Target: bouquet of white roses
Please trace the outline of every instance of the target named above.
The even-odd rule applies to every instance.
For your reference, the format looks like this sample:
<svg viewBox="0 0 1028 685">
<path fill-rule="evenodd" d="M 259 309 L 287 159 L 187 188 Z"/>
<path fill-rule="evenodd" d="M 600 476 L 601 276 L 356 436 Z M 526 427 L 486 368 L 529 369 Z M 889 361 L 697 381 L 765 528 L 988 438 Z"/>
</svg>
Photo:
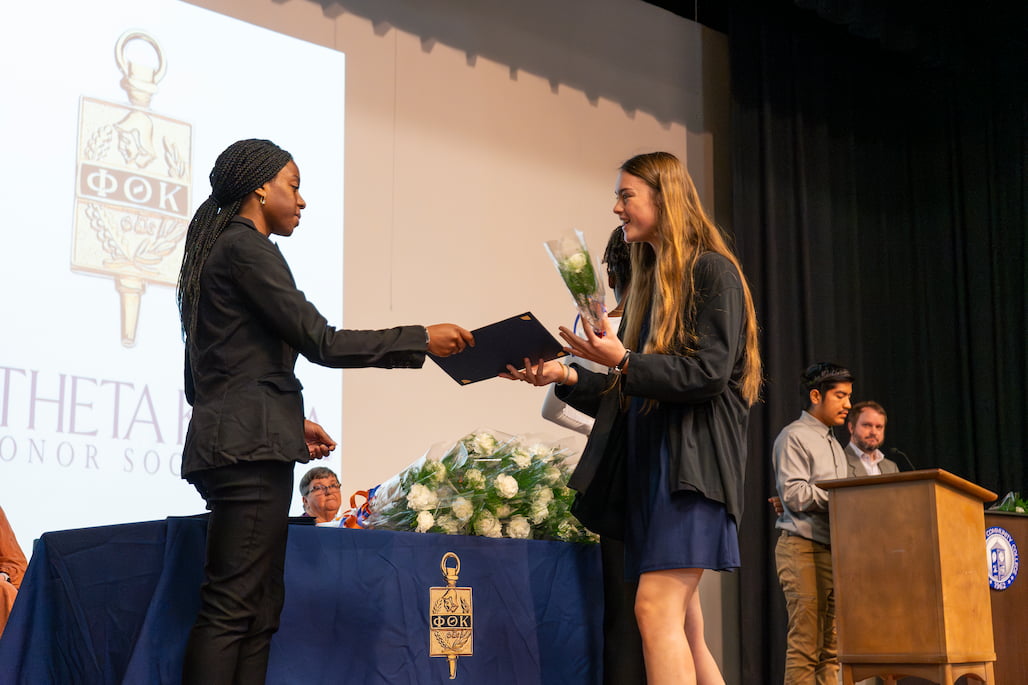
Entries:
<svg viewBox="0 0 1028 685">
<path fill-rule="evenodd" d="M 571 469 L 567 461 L 571 455 L 562 446 L 529 441 L 492 432 L 479 431 L 463 437 L 440 457 L 427 454 L 387 481 L 367 492 L 365 503 L 347 513 L 345 526 L 408 531 L 577 542 L 596 542 L 598 538 L 584 528 L 569 512 L 575 494 L 566 485 Z"/>
<path fill-rule="evenodd" d="M 584 323 L 592 327 L 595 333 L 601 335 L 604 329 L 601 323 L 606 310 L 604 301 L 605 297 L 603 283 L 595 269 L 582 232 L 576 230 L 573 235 L 569 234 L 557 240 L 546 241 L 545 246 L 574 300 Z"/>
</svg>

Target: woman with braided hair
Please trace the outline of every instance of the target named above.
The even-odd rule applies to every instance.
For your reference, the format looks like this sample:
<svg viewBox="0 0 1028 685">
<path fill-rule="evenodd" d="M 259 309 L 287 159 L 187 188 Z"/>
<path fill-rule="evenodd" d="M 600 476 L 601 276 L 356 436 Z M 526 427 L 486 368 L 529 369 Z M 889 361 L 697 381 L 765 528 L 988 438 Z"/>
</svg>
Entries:
<svg viewBox="0 0 1028 685">
<path fill-rule="evenodd" d="M 625 580 L 638 580 L 634 609 L 641 636 L 648 685 L 690 684 L 723 685 L 723 679 L 705 643 L 697 587 L 705 569 L 730 570 L 740 566 L 737 526 L 742 510 L 748 414 L 761 389 L 761 365 L 753 300 L 739 263 L 721 232 L 703 210 L 695 186 L 679 159 L 664 151 L 633 156 L 619 167 L 613 211 L 621 221 L 625 241 L 631 244 L 631 280 L 620 334 L 608 321 L 603 336 L 586 326 L 582 338 L 563 326 L 560 333 L 571 353 L 609 368 L 600 374 L 575 365 L 526 360 L 523 371 L 509 366 L 505 377 L 539 386 L 558 383 L 557 396 L 596 419 L 586 446 L 568 485 L 578 492 L 574 510 L 585 525 L 604 536 L 625 540 Z"/>
<path fill-rule="evenodd" d="M 186 648 L 183 683 L 252 685 L 265 682 L 271 637 L 277 629 L 284 598 L 284 571 L 288 515 L 295 463 L 326 456 L 336 445 L 318 425 L 305 420 L 301 386 L 293 371 L 298 353 L 317 364 L 339 368 L 421 368 L 427 352 L 444 357 L 475 343 L 469 331 L 455 325 L 405 326 L 379 331 L 336 330 L 298 290 L 284 258 L 269 236 L 291 236 L 306 205 L 300 193 L 300 171 L 289 153 L 267 140 L 249 139 L 231 144 L 218 158 L 210 175 L 212 194 L 195 213 L 188 230 L 177 293 L 186 350 L 185 395 L 193 409 L 183 450 L 182 474 L 205 499 L 209 511 L 201 607 Z"/>
</svg>

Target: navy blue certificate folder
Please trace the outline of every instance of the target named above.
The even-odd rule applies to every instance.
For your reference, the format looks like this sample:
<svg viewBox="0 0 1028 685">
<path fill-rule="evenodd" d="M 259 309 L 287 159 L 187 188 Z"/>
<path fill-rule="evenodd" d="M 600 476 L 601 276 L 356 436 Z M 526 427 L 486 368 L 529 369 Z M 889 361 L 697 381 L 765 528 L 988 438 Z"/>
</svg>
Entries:
<svg viewBox="0 0 1028 685">
<path fill-rule="evenodd" d="M 559 341 L 553 337 L 530 311 L 472 331 L 476 343 L 474 347 L 468 346 L 463 352 L 447 357 L 429 356 L 453 379 L 463 385 L 493 378 L 506 371 L 507 363 L 519 369 L 524 368 L 524 359 L 528 358 L 534 363 L 541 359 L 546 361 L 567 355 Z"/>
</svg>

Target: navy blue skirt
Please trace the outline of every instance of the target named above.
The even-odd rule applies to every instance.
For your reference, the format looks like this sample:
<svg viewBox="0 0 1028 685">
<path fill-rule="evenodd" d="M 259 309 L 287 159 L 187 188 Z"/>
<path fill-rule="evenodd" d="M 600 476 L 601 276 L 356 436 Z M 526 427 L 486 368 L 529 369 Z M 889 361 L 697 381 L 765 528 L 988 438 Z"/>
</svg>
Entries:
<svg viewBox="0 0 1028 685">
<path fill-rule="evenodd" d="M 723 503 L 714 501 L 695 491 L 680 491 L 672 493 L 669 483 L 669 456 L 667 448 L 664 412 L 658 407 L 646 414 L 641 413 L 642 400 L 634 397 L 628 412 L 627 458 L 628 504 L 625 547 L 625 575 L 627 581 L 636 581 L 641 573 L 659 570 L 690 568 L 732 570 L 740 566 L 737 526 Z"/>
</svg>

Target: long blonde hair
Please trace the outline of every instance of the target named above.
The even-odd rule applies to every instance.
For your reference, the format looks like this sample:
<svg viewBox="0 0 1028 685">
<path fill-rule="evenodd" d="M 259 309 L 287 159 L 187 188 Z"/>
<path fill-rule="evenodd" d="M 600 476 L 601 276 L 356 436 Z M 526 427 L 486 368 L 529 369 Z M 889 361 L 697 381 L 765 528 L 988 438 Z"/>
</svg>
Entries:
<svg viewBox="0 0 1028 685">
<path fill-rule="evenodd" d="M 644 314 L 650 308 L 650 330 L 643 352 L 690 355 L 695 352 L 697 341 L 695 326 L 696 302 L 693 271 L 699 257 L 705 252 L 714 252 L 723 256 L 734 265 L 740 276 L 746 308 L 744 367 L 739 390 L 741 396 L 750 405 L 758 401 L 762 382 L 762 373 L 756 317 L 751 293 L 740 264 L 719 228 L 711 221 L 701 204 L 693 181 L 678 158 L 667 152 L 655 152 L 635 156 L 622 164 L 619 170 L 639 178 L 650 186 L 658 212 L 656 231 L 661 241 L 659 253 L 646 243 L 636 243 L 631 246 L 632 279 L 626 306 L 625 346 L 637 349 Z"/>
</svg>

